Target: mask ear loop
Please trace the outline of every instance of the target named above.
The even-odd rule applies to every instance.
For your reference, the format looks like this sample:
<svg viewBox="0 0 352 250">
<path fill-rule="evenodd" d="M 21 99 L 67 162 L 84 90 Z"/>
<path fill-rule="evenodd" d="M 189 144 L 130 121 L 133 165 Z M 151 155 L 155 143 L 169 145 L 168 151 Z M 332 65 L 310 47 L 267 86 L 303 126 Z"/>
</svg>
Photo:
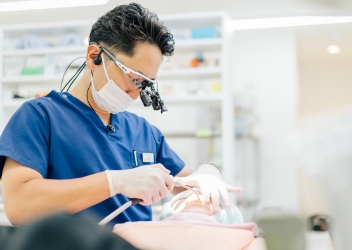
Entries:
<svg viewBox="0 0 352 250">
<path fill-rule="evenodd" d="M 105 64 L 105 60 L 104 59 L 103 54 L 101 54 L 102 58 L 103 65 L 103 69 L 105 73 L 107 80 L 110 81 L 109 77 L 108 76 Z"/>
<path fill-rule="evenodd" d="M 93 78 L 93 74 L 91 70 L 90 71 L 90 76 L 92 88 L 96 89 L 95 88 Z"/>
<path fill-rule="evenodd" d="M 93 87 L 91 88 L 95 90 L 98 92 L 96 89 L 94 85 L 93 76 L 93 74 L 91 70 L 90 72 L 91 84 L 89 84 Z M 94 110 L 88 100 L 88 93 L 89 89 L 88 87 L 87 94 L 87 100 L 91 108 Z M 103 105 L 105 110 L 106 110 L 106 108 L 103 102 L 102 105 Z"/>
</svg>

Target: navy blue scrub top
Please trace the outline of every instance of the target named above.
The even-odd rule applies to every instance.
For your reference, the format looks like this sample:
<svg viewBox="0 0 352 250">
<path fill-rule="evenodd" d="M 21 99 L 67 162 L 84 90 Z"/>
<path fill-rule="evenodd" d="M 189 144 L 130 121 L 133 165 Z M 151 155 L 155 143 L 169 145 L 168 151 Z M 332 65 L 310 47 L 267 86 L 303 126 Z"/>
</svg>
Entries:
<svg viewBox="0 0 352 250">
<path fill-rule="evenodd" d="M 38 171 L 46 179 L 67 179 L 83 177 L 109 169 L 114 170 L 131 169 L 143 165 L 161 163 L 175 175 L 181 171 L 185 164 L 167 144 L 160 130 L 150 124 L 143 118 L 125 111 L 112 116 L 111 123 L 115 129 L 115 132 L 109 130 L 94 111 L 82 102 L 67 92 L 61 93 L 52 90 L 47 96 L 26 102 L 17 110 L 8 123 L 0 138 L 0 179 L 4 165 L 5 158 L 8 157 L 23 165 Z M 100 218 L 103 218 L 128 201 L 127 197 L 119 194 L 81 212 L 85 213 L 94 214 Z M 114 219 L 113 223 L 121 223 L 129 221 L 147 221 L 152 219 L 151 206 L 137 205 L 129 208 Z M 142 153 L 153 153 L 154 162 L 143 162 Z M 134 151 L 136 152 L 137 163 L 134 156 Z"/>
</svg>

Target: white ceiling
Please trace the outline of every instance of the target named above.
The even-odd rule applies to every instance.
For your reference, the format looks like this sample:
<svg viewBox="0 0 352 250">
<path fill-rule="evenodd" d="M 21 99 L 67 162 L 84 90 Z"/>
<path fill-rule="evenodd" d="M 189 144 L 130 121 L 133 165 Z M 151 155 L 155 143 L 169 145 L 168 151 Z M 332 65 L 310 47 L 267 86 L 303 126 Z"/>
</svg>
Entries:
<svg viewBox="0 0 352 250">
<path fill-rule="evenodd" d="M 165 0 L 137 0 L 135 1 L 161 15 L 165 14 L 186 12 L 227 11 L 235 19 L 281 16 L 304 15 L 352 15 L 352 0 L 257 0 L 179 0 L 175 1 Z M 110 0 L 108 4 L 100 6 L 81 7 L 56 9 L 12 12 L 0 12 L 0 25 L 34 22 L 44 22 L 67 20 L 96 18 L 104 14 L 109 10 L 118 5 L 130 3 L 132 1 L 116 0 Z M 0 0 L 2 2 L 11 0 Z"/>
<path fill-rule="evenodd" d="M 326 25 L 306 27 L 301 27 L 296 29 L 297 39 L 297 45 L 299 60 L 352 60 L 352 22 L 347 24 L 342 24 Z M 327 45 L 338 45 L 341 49 L 341 54 L 332 55 L 327 52 Z"/>
<path fill-rule="evenodd" d="M 227 11 L 233 19 L 254 18 L 282 16 L 307 15 L 352 15 L 352 0 L 245 0 L 179 0 L 175 1 L 165 0 L 135 0 L 135 1 L 161 15 L 174 13 L 191 12 Z M 331 25 L 304 27 L 296 28 L 298 53 L 301 60 L 330 59 L 333 57 L 326 52 L 326 47 L 331 44 L 338 44 L 341 48 L 341 54 L 333 56 L 337 59 L 352 58 L 352 24 Z M 92 19 L 97 18 L 104 14 L 118 5 L 130 3 L 132 1 L 116 0 L 110 0 L 108 4 L 100 6 L 87 7 L 67 8 L 58 9 L 10 12 L 0 12 L 0 25 L 45 22 L 51 22 L 67 20 L 88 19 Z M 0 0 L 1 3 L 10 0 Z"/>
</svg>

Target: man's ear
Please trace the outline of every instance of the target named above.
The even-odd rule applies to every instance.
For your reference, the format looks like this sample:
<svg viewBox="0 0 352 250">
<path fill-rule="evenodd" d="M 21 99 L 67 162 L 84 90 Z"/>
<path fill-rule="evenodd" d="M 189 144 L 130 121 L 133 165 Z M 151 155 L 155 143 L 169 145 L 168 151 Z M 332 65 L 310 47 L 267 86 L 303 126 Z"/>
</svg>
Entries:
<svg viewBox="0 0 352 250">
<path fill-rule="evenodd" d="M 94 60 L 98 55 L 100 51 L 100 49 L 97 45 L 93 44 L 92 44 L 88 46 L 86 57 L 86 65 L 88 69 L 93 71 L 97 65 L 94 62 Z"/>
</svg>

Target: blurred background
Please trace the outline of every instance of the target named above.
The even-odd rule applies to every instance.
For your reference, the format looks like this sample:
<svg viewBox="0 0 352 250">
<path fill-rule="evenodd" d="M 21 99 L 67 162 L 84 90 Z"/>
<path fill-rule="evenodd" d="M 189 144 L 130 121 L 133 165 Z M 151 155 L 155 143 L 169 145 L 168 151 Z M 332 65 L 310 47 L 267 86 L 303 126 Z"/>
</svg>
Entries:
<svg viewBox="0 0 352 250">
<path fill-rule="evenodd" d="M 158 77 L 160 94 L 169 110 L 167 117 L 137 102 L 128 110 L 142 116 L 161 129 L 171 147 L 194 169 L 204 162 L 212 161 L 222 166 L 225 179 L 230 183 L 244 188 L 243 193 L 231 197 L 243 213 L 245 221 L 260 221 L 264 227 L 276 219 L 285 224 L 287 218 L 296 220 L 298 229 L 304 228 L 307 232 L 306 249 L 352 249 L 352 244 L 348 238 L 348 229 L 350 201 L 349 195 L 351 170 L 352 142 L 349 138 L 352 132 L 347 128 L 352 127 L 350 107 L 352 100 L 352 0 L 220 0 L 216 1 L 200 0 L 186 1 L 138 0 L 139 4 L 157 13 L 170 29 L 175 39 L 175 54 L 163 62 Z M 63 73 L 68 65 L 74 58 L 85 55 L 89 30 L 96 19 L 117 5 L 131 3 L 127 1 L 108 0 L 104 5 L 35 10 L 9 11 L 0 11 L 0 133 L 15 110 L 26 100 L 45 95 L 52 89 L 59 90 Z M 278 18 L 295 16 L 350 17 L 342 23 L 327 20 L 324 24 L 312 25 L 308 22 L 286 27 L 281 19 L 276 20 L 273 28 L 260 27 L 261 20 L 251 29 L 235 22 L 241 20 Z M 64 80 L 68 80 L 81 64 L 82 58 L 73 63 Z M 10 0 L 0 0 L 0 4 Z"/>
</svg>

